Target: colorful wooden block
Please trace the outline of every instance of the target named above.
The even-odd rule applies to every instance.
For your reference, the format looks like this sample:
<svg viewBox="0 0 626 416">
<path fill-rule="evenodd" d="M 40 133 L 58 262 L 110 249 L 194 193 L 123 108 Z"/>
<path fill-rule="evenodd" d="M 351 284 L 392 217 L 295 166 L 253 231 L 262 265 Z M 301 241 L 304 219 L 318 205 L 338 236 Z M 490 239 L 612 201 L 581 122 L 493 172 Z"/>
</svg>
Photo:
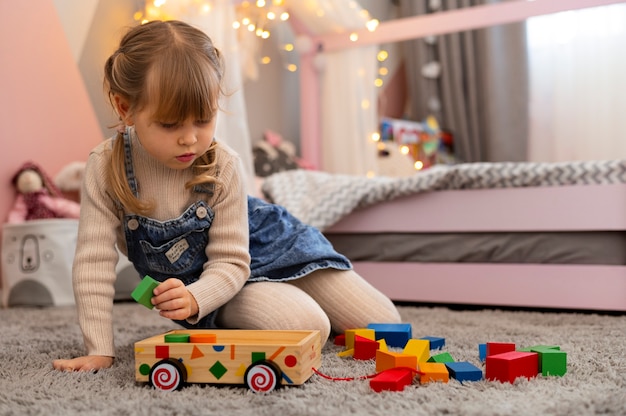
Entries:
<svg viewBox="0 0 626 416">
<path fill-rule="evenodd" d="M 494 355 L 503 353 L 508 352 L 515 351 L 516 347 L 514 343 L 491 342 L 487 342 L 486 347 L 486 356 Z"/>
<path fill-rule="evenodd" d="M 487 354 L 486 347 L 486 343 L 483 343 L 478 345 L 479 358 L 481 362 L 484 362 L 486 358 Z"/>
<path fill-rule="evenodd" d="M 469 362 L 464 361 L 458 362 L 444 363 L 449 372 L 450 377 L 455 379 L 460 382 L 467 381 L 478 381 L 482 380 L 483 376 L 482 370 Z"/>
<path fill-rule="evenodd" d="M 154 309 L 154 305 L 152 305 L 151 300 L 153 296 L 153 290 L 161 283 L 148 276 L 147 274 L 141 281 L 138 285 L 131 293 L 131 297 L 137 302 L 145 306 L 150 309 Z"/>
<path fill-rule="evenodd" d="M 536 345 L 526 348 L 522 349 L 528 351 L 526 352 L 530 352 L 540 350 L 560 350 L 560 346 L 556 345 Z"/>
<path fill-rule="evenodd" d="M 403 353 L 407 355 L 413 355 L 417 357 L 418 362 L 426 362 L 430 357 L 430 343 L 428 340 L 418 339 L 409 339 L 404 348 Z"/>
<path fill-rule="evenodd" d="M 485 378 L 489 380 L 495 380 L 512 383 L 519 377 L 533 378 L 537 375 L 539 366 L 538 361 L 538 354 L 534 352 L 512 351 L 499 354 L 487 355 L 486 362 Z"/>
<path fill-rule="evenodd" d="M 394 368 L 382 372 L 371 379 L 370 380 L 370 386 L 375 392 L 388 391 L 403 391 L 405 386 L 412 384 L 414 373 L 411 369 L 403 368 Z"/>
<path fill-rule="evenodd" d="M 376 334 L 375 336 L 375 340 L 384 339 L 389 347 L 395 347 L 404 348 L 408 340 L 412 338 L 412 328 L 410 323 L 371 323 L 366 327 L 374 330 Z"/>
<path fill-rule="evenodd" d="M 379 342 L 359 336 L 360 335 L 355 335 L 354 343 L 354 347 L 353 358 L 357 360 L 366 360 L 375 359 L 376 355 L 376 352 L 379 348 Z"/>
<path fill-rule="evenodd" d="M 538 351 L 539 357 L 539 370 L 543 376 L 563 376 L 567 371 L 567 352 L 556 350 L 544 350 Z"/>
<path fill-rule="evenodd" d="M 345 345 L 346 349 L 354 349 L 354 340 L 356 335 L 363 337 L 368 339 L 375 340 L 375 332 L 373 329 L 365 328 L 358 328 L 354 329 L 349 329 L 344 331 L 345 339 Z"/>
<path fill-rule="evenodd" d="M 389 351 L 385 351 L 378 350 L 376 353 L 376 371 L 379 372 L 399 367 L 407 367 L 413 369 L 417 369 L 418 366 L 417 357 L 413 355 L 407 355 L 400 353 Z"/>
<path fill-rule="evenodd" d="M 379 350 L 385 351 L 389 351 L 388 347 L 384 338 L 382 338 L 376 341 L 379 343 Z"/>
<path fill-rule="evenodd" d="M 436 350 L 434 349 L 441 350 L 445 345 L 445 338 L 430 336 L 425 336 L 420 338 L 421 339 L 428 340 L 430 343 L 430 350 Z"/>
<path fill-rule="evenodd" d="M 444 353 L 437 354 L 430 357 L 427 361 L 428 362 L 442 363 L 453 362 L 455 361 L 451 355 L 451 354 L 447 352 L 442 352 Z"/>
<path fill-rule="evenodd" d="M 345 346 L 345 334 L 338 334 L 334 339 L 334 345 L 341 346 Z"/>
<path fill-rule="evenodd" d="M 430 362 L 423 362 L 418 364 L 418 370 L 423 374 L 420 374 L 420 382 L 422 384 L 435 381 L 447 383 L 449 380 L 449 371 L 444 363 Z"/>
</svg>

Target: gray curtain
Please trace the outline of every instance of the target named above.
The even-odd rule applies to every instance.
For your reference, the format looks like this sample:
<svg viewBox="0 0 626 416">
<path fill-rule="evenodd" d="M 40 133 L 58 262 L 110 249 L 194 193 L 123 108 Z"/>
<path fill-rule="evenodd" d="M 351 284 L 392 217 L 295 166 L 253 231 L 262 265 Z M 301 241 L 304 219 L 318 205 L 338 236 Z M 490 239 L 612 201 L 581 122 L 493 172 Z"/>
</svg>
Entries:
<svg viewBox="0 0 626 416">
<path fill-rule="evenodd" d="M 524 161 L 527 157 L 528 115 L 528 76 L 525 27 L 523 22 L 444 35 L 431 38 L 417 39 L 404 42 L 404 49 L 410 98 L 407 113 L 408 119 L 421 120 L 431 114 L 436 117 L 441 127 L 453 133 L 456 157 L 462 162 L 495 161 Z M 398 0 L 400 18 L 438 12 L 430 9 L 429 4 L 440 3 L 439 11 L 455 9 L 497 2 L 497 0 L 443 0 L 435 2 L 427 0 Z M 438 76 L 423 75 L 424 69 L 436 67 L 438 64 L 440 69 Z"/>
</svg>

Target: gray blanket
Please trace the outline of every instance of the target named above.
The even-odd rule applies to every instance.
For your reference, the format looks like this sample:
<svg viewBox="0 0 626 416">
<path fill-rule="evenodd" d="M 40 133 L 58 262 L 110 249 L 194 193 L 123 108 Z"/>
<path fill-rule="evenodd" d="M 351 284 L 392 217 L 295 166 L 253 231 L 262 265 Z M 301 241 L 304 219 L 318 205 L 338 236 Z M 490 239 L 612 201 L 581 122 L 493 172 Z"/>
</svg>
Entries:
<svg viewBox="0 0 626 416">
<path fill-rule="evenodd" d="M 331 226 L 356 209 L 396 198 L 421 192 L 446 190 L 575 185 L 608 184 L 626 183 L 626 160 L 611 160 L 607 161 L 586 161 L 543 163 L 524 162 L 520 163 L 507 162 L 495 163 L 470 163 L 446 166 L 439 165 L 406 177 L 372 177 L 326 173 L 317 171 L 293 170 L 273 174 L 266 179 L 262 187 L 263 194 L 269 201 L 283 206 L 303 222 L 323 230 Z"/>
</svg>

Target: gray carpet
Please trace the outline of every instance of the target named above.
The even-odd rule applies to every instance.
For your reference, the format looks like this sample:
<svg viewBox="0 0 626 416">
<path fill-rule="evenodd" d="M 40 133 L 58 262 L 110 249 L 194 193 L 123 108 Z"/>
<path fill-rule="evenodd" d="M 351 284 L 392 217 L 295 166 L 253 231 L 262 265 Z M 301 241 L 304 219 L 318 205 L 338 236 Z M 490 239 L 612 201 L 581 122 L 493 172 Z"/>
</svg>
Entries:
<svg viewBox="0 0 626 416">
<path fill-rule="evenodd" d="M 540 344 L 558 345 L 568 353 L 568 373 L 563 377 L 539 377 L 531 380 L 519 379 L 514 384 L 486 381 L 462 383 L 453 380 L 446 384 L 410 385 L 402 392 L 373 392 L 367 380 L 331 381 L 315 375 L 304 386 L 281 388 L 268 395 L 257 395 L 242 387 L 224 387 L 205 385 L 192 385 L 173 393 L 160 392 L 134 382 L 133 342 L 176 327 L 152 311 L 134 303 L 119 303 L 114 306 L 118 358 L 113 368 L 95 373 L 63 373 L 52 370 L 51 360 L 82 353 L 82 340 L 76 321 L 74 309 L 70 307 L 43 309 L 21 308 L 0 310 L 0 414 L 6 415 L 273 415 L 453 415 L 555 415 L 626 414 L 626 316 L 611 316 L 591 314 L 523 312 L 493 310 L 456 311 L 443 308 L 400 307 L 403 320 L 412 324 L 414 337 L 437 336 L 446 338 L 446 349 L 457 361 L 466 360 L 479 366 L 478 344 L 486 342 L 513 342 L 522 347 Z M 329 343 L 324 347 L 321 371 L 338 378 L 366 375 L 374 372 L 374 362 L 337 357 L 342 348 Z"/>
</svg>

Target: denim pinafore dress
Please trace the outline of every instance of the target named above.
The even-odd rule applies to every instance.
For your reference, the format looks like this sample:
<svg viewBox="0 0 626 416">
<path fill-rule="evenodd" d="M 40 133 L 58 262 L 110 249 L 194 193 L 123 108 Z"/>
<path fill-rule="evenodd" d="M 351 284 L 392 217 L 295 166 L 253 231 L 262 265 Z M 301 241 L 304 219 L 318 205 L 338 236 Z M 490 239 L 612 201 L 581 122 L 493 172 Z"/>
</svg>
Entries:
<svg viewBox="0 0 626 416">
<path fill-rule="evenodd" d="M 212 192 L 212 187 L 199 185 L 192 188 L 199 196 L 198 201 L 189 206 L 179 217 L 164 222 L 134 214 L 123 214 L 123 224 L 129 259 L 141 276 L 149 275 L 160 282 L 173 277 L 179 279 L 186 285 L 198 281 L 207 260 L 205 248 L 209 241 L 209 231 L 215 214 L 205 201 Z M 268 203 L 258 198 L 248 196 L 248 214 L 250 238 L 251 273 L 247 283 L 262 281 L 287 281 L 302 277 L 316 270 L 330 268 L 347 271 L 353 267 L 346 257 L 336 252 L 319 230 L 303 223 L 280 206 Z M 138 197 L 138 188 L 132 162 L 131 149 L 131 139 L 127 128 L 124 137 L 126 175 L 133 193 Z M 188 328 L 214 328 L 217 309 L 193 325 L 185 321 L 174 321 Z"/>
</svg>

